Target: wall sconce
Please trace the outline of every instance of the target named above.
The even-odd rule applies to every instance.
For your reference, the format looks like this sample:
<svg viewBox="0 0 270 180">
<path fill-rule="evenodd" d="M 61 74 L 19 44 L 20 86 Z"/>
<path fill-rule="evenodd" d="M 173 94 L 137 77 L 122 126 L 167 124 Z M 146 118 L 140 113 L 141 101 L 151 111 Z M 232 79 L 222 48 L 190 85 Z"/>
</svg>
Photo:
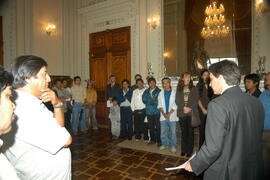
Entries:
<svg viewBox="0 0 270 180">
<path fill-rule="evenodd" d="M 52 32 L 53 33 L 55 31 L 56 27 L 54 24 L 50 24 L 48 25 L 47 25 L 45 29 L 46 33 L 46 34 L 50 36 Z"/>
<path fill-rule="evenodd" d="M 169 57 L 169 53 L 168 52 L 164 52 L 163 55 L 164 59 L 168 59 Z"/>
<path fill-rule="evenodd" d="M 147 24 L 154 29 L 156 29 L 157 25 L 158 27 L 159 18 L 154 16 L 147 19 Z"/>
<path fill-rule="evenodd" d="M 256 0 L 255 3 L 255 8 L 257 13 L 263 13 L 269 10 L 269 6 L 268 6 L 267 2 L 264 1 L 266 0 Z"/>
</svg>

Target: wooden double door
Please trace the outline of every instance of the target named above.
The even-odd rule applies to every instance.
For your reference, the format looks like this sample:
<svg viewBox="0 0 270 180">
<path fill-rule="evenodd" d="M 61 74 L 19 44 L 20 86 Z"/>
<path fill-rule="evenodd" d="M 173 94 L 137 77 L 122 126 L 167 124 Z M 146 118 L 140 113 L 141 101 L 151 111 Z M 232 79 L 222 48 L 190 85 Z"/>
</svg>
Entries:
<svg viewBox="0 0 270 180">
<path fill-rule="evenodd" d="M 98 96 L 98 100 L 96 108 L 96 116 L 99 126 L 105 128 L 109 127 L 108 116 L 108 110 L 106 107 L 106 87 L 108 83 L 109 76 L 113 74 L 116 78 L 117 83 L 121 83 L 122 79 L 126 79 L 130 80 L 131 76 L 131 71 L 130 32 L 130 26 L 121 28 L 94 33 L 89 34 L 90 50 L 89 54 L 90 72 L 90 79 L 95 80 L 95 87 L 97 91 Z"/>
</svg>

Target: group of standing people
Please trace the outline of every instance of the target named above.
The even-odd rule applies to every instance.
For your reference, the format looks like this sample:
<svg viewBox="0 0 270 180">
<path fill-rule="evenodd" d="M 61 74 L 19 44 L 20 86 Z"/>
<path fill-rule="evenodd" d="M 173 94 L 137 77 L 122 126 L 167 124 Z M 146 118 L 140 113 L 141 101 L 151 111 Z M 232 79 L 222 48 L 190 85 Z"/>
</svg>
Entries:
<svg viewBox="0 0 270 180">
<path fill-rule="evenodd" d="M 78 76 L 74 77 L 72 86 L 68 88 L 68 80 L 66 79 L 61 80 L 59 79 L 54 80 L 54 85 L 52 89 L 56 92 L 56 94 L 62 103 L 64 108 L 65 126 L 71 132 L 75 135 L 80 131 L 87 134 L 88 129 L 91 128 L 96 131 L 98 128 L 96 117 L 96 113 L 97 93 L 94 87 L 94 82 L 89 80 L 87 82 L 87 87 L 83 86 L 81 82 L 81 78 Z"/>
<path fill-rule="evenodd" d="M 157 144 L 160 150 L 170 148 L 171 152 L 176 153 L 176 124 L 178 120 L 181 128 L 181 155 L 188 157 L 192 156 L 194 144 L 194 127 L 199 127 L 200 137 L 199 145 L 200 149 L 197 155 L 187 163 L 185 169 L 198 175 L 205 171 L 204 179 L 261 179 L 269 177 L 269 129 L 269 92 L 270 74 L 266 74 L 265 79 L 265 90 L 262 94 L 259 89 L 260 79 L 257 74 L 250 74 L 244 77 L 244 82 L 247 93 L 243 93 L 239 86 L 241 79 L 240 68 L 234 63 L 227 60 L 211 65 L 210 69 L 201 71 L 198 84 L 194 86 L 190 73 L 186 72 L 181 75 L 176 90 L 172 89 L 170 78 L 166 77 L 162 79 L 162 89 L 157 88 L 154 77 L 147 78 L 149 88 L 145 88 L 141 75 L 136 80 L 136 85 L 130 87 L 129 81 L 125 80 L 122 81 L 122 89 L 116 83 L 115 76 L 111 76 L 112 81 L 107 88 L 107 93 L 108 101 L 113 98 L 114 106 L 120 106 L 120 138 L 132 139 L 133 134 L 136 141 L 140 140 L 143 134 L 143 140 L 150 144 Z M 114 95 L 110 94 L 112 88 L 114 88 Z M 150 129 L 150 137 L 147 136 Z"/>
<path fill-rule="evenodd" d="M 148 88 L 144 87 L 144 82 L 141 75 L 137 74 L 135 77 L 136 84 L 131 87 L 129 81 L 125 79 L 122 82 L 122 87 L 116 83 L 116 78 L 113 74 L 109 77 L 110 82 L 107 88 L 106 92 L 108 103 L 112 102 L 110 109 L 110 116 L 112 127 L 112 132 L 115 132 L 116 126 L 115 122 L 118 120 L 119 134 L 112 134 L 121 138 L 132 140 L 133 134 L 136 141 L 138 141 L 142 139 L 149 144 L 157 144 L 160 150 L 163 150 L 169 148 L 173 154 L 176 152 L 177 139 L 176 130 L 176 124 L 179 120 L 181 129 L 181 155 L 189 157 L 192 156 L 194 144 L 194 127 L 200 127 L 200 147 L 204 140 L 204 136 L 207 110 L 207 106 L 212 97 L 213 93 L 210 86 L 209 73 L 207 70 L 202 70 L 199 83 L 195 86 L 193 84 L 190 73 L 186 72 L 181 75 L 178 84 L 177 89 L 173 89 L 171 85 L 171 79 L 167 77 L 162 79 L 162 89 L 158 88 L 154 77 L 147 78 Z M 118 116 L 115 110 L 118 106 L 120 116 Z"/>
<path fill-rule="evenodd" d="M 131 139 L 134 133 L 136 140 L 140 140 L 143 133 L 143 139 L 149 143 L 157 144 L 161 150 L 168 148 L 175 153 L 176 139 L 176 123 L 179 119 L 182 130 L 182 155 L 189 156 L 193 148 L 193 143 L 189 140 L 193 138 L 193 127 L 201 125 L 201 129 L 206 116 L 205 139 L 199 151 L 195 157 L 186 163 L 185 169 L 198 175 L 204 172 L 204 179 L 237 179 L 246 180 L 269 179 L 270 149 L 269 145 L 270 129 L 270 73 L 265 75 L 265 91 L 261 93 L 259 89 L 259 82 L 257 76 L 252 74 L 245 77 L 245 85 L 247 92 L 243 93 L 239 86 L 241 78 L 240 70 L 235 63 L 227 60 L 210 65 L 209 72 L 202 70 L 200 82 L 194 88 L 190 73 L 182 74 L 176 90 L 172 89 L 170 78 L 162 78 L 162 89 L 157 88 L 155 78 L 148 78 L 148 89 L 144 88 L 142 77 L 136 79 L 136 86 L 130 87 L 127 80 L 122 80 L 122 89 L 116 84 L 115 76 L 111 76 L 111 84 L 107 87 L 115 90 L 107 91 L 108 102 L 112 104 L 120 109 L 120 137 Z M 47 62 L 41 58 L 34 56 L 20 56 L 15 60 L 10 73 L 0 67 L 0 144 L 1 148 L 0 157 L 0 179 L 71 179 L 71 154 L 68 148 L 72 141 L 72 137 L 65 127 L 64 113 L 65 105 L 60 99 L 65 96 L 65 92 L 55 92 L 47 87 L 51 79 L 47 72 Z M 74 85 L 71 89 L 71 93 L 73 110 L 82 116 L 82 110 L 87 103 L 87 93 L 85 89 L 81 88 L 79 80 L 76 76 Z M 45 106 L 50 101 L 54 111 L 50 111 Z M 212 92 L 209 86 L 209 76 L 211 80 Z M 74 96 L 74 92 L 80 93 L 81 96 Z M 213 99 L 213 93 L 220 96 Z M 150 140 L 147 132 L 150 128 Z M 80 127 L 83 131 L 83 123 Z"/>
</svg>

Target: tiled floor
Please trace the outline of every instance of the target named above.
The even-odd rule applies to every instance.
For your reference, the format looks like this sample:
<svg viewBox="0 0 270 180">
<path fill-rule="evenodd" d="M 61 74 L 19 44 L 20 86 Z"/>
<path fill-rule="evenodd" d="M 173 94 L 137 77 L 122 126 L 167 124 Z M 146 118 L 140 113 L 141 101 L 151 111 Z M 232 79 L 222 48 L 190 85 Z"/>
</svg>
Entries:
<svg viewBox="0 0 270 180">
<path fill-rule="evenodd" d="M 164 170 L 165 167 L 170 167 L 181 164 L 186 159 L 175 157 L 135 150 L 131 149 L 121 148 L 116 145 L 121 141 L 117 140 L 111 140 L 111 137 L 106 130 L 99 130 L 99 131 L 78 135 L 73 138 L 73 143 L 71 147 L 72 155 L 72 166 L 73 180 L 101 179 L 108 180 L 114 180 L 151 179 L 158 180 L 163 179 L 201 180 L 202 178 L 194 176 L 195 175 L 187 173 L 181 170 L 180 174 L 174 175 L 178 172 L 171 172 L 169 173 Z"/>
</svg>

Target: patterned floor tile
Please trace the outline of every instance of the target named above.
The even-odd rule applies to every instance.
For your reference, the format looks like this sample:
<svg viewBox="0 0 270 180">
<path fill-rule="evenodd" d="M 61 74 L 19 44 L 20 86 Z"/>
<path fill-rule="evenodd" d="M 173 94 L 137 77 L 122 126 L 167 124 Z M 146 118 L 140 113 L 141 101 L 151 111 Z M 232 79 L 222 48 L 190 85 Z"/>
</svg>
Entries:
<svg viewBox="0 0 270 180">
<path fill-rule="evenodd" d="M 91 131 L 87 134 L 81 134 L 73 137 L 73 143 L 71 147 L 72 157 L 72 168 L 73 180 L 111 180 L 143 180 L 154 179 L 152 180 L 166 179 L 201 180 L 201 177 L 197 177 L 192 174 L 188 173 L 173 174 L 174 172 L 166 172 L 164 168 L 178 165 L 186 160 L 179 157 L 169 156 L 153 153 L 119 147 L 116 145 L 122 141 L 120 140 L 112 140 L 108 130 Z"/>
</svg>

